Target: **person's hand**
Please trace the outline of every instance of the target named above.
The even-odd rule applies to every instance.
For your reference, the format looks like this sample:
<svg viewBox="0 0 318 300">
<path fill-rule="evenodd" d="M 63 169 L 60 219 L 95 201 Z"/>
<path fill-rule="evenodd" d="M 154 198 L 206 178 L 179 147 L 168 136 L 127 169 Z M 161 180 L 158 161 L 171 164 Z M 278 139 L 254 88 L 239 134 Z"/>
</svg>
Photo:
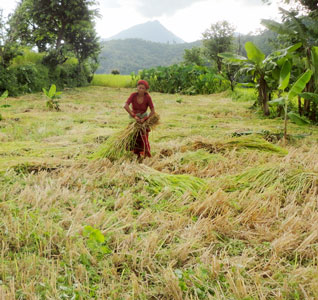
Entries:
<svg viewBox="0 0 318 300">
<path fill-rule="evenodd" d="M 141 119 L 137 116 L 136 116 L 133 118 L 137 121 L 136 122 L 140 123 L 141 121 Z"/>
<path fill-rule="evenodd" d="M 147 117 L 143 117 L 145 118 L 141 119 L 141 123 L 143 123 L 149 118 Z"/>
</svg>

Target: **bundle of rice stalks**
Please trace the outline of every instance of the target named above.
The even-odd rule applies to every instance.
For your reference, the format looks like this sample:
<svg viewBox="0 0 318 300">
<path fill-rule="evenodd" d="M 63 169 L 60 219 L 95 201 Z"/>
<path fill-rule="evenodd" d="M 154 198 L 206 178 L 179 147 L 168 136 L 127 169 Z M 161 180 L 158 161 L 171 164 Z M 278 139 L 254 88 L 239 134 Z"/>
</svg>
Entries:
<svg viewBox="0 0 318 300">
<path fill-rule="evenodd" d="M 289 192 L 293 192 L 297 195 L 302 195 L 312 190 L 317 193 L 318 181 L 318 174 L 313 172 L 306 171 L 301 167 L 289 167 L 281 165 L 276 166 L 270 165 L 263 165 L 256 168 L 252 168 L 238 175 L 230 177 L 226 187 L 227 191 L 247 189 L 262 192 L 266 189 L 282 189 L 285 193 Z"/>
<path fill-rule="evenodd" d="M 190 150 L 204 149 L 212 153 L 224 152 L 225 150 L 237 148 L 246 149 L 256 149 L 262 151 L 278 153 L 278 154 L 285 155 L 288 153 L 287 150 L 280 147 L 272 144 L 263 139 L 258 138 L 254 137 L 240 137 L 238 138 L 233 138 L 226 140 L 210 142 L 206 141 L 198 140 L 193 143 L 189 148 Z"/>
<path fill-rule="evenodd" d="M 150 168 L 144 167 L 138 175 L 148 184 L 146 188 L 149 192 L 156 195 L 164 191 L 169 191 L 173 192 L 176 196 L 180 197 L 187 192 L 196 197 L 201 192 L 207 190 L 207 183 L 205 180 L 189 175 L 181 174 L 183 175 L 173 175 L 160 172 Z"/>
<path fill-rule="evenodd" d="M 180 164 L 183 165 L 190 164 L 194 164 L 194 165 L 203 167 L 208 165 L 209 163 L 214 157 L 213 154 L 211 154 L 207 151 L 203 149 L 199 149 L 198 151 L 188 151 L 184 153 L 180 160 Z M 219 154 L 214 154 L 214 155 L 218 155 Z"/>
<path fill-rule="evenodd" d="M 155 128 L 159 124 L 160 116 L 157 114 L 155 114 L 149 118 L 143 123 L 131 122 L 125 129 L 118 132 L 113 135 L 107 139 L 105 143 L 102 145 L 100 149 L 91 156 L 92 159 L 96 159 L 107 158 L 111 160 L 117 160 L 121 158 L 127 154 L 128 152 L 134 148 L 137 137 L 140 132 Z"/>
</svg>

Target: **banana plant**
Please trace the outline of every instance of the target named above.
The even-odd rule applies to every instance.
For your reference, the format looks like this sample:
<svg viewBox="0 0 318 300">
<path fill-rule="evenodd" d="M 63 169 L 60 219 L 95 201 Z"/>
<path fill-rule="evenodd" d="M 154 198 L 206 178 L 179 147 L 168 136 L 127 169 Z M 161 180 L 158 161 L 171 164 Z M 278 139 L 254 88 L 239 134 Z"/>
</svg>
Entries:
<svg viewBox="0 0 318 300">
<path fill-rule="evenodd" d="M 45 88 L 42 88 L 43 92 L 48 99 L 47 100 L 46 104 L 49 109 L 55 109 L 56 111 L 60 111 L 58 99 L 60 98 L 61 92 L 57 92 L 56 90 L 56 86 L 53 84 L 52 84 L 48 92 Z"/>
<path fill-rule="evenodd" d="M 305 99 L 303 107 L 301 99 L 300 97 L 298 103 L 299 109 L 299 113 L 303 115 L 303 113 L 313 121 L 317 121 L 317 112 L 318 102 L 312 100 L 316 98 L 311 95 L 318 92 L 318 47 L 316 46 L 318 42 L 318 33 L 317 29 L 318 25 L 318 19 L 311 15 L 304 16 L 304 15 L 297 16 L 294 12 L 290 12 L 281 8 L 279 8 L 284 17 L 284 22 L 280 23 L 272 20 L 262 20 L 261 24 L 268 28 L 268 29 L 288 38 L 290 40 L 301 42 L 302 46 L 298 52 L 298 57 L 294 62 L 294 66 L 298 66 L 299 73 L 303 73 L 306 69 L 311 69 L 313 75 L 306 87 L 306 92 L 311 93 L 309 94 L 304 93 L 299 96 Z"/>
<path fill-rule="evenodd" d="M 303 122 L 301 123 L 306 123 L 306 120 L 302 118 L 297 116 L 296 114 L 292 112 L 288 113 L 288 105 L 293 98 L 301 94 L 301 93 L 311 78 L 313 72 L 309 69 L 304 73 L 302 74 L 290 88 L 288 93 L 284 96 L 274 100 L 270 103 L 277 103 L 284 106 L 284 140 L 286 144 L 287 138 L 287 129 L 288 117 L 298 123 Z M 285 62 L 280 72 L 279 87 L 279 91 L 280 89 L 283 93 L 289 85 L 292 65 L 289 61 L 285 61 Z"/>
<path fill-rule="evenodd" d="M 0 101 L 1 100 L 7 99 L 8 95 L 8 91 L 7 90 L 4 92 L 3 93 L 0 97 Z M 8 107 L 9 106 L 6 101 L 6 104 L 1 107 Z M 1 113 L 0 115 L 0 121 L 3 119 Z"/>
<path fill-rule="evenodd" d="M 253 76 L 254 86 L 257 87 L 259 104 L 262 108 L 265 115 L 270 115 L 269 106 L 269 94 L 274 87 L 277 80 L 278 80 L 280 69 L 286 60 L 290 59 L 291 54 L 299 48 L 303 44 L 299 43 L 285 49 L 274 51 L 266 57 L 264 53 L 255 45 L 251 42 L 247 42 L 245 46 L 247 57 L 240 56 L 232 53 L 221 53 L 218 55 L 224 59 L 224 60 L 233 64 L 240 65 L 241 67 L 237 74 L 244 73 Z"/>
<path fill-rule="evenodd" d="M 0 97 L 0 100 L 6 100 L 6 101 L 6 102 L 3 106 L 2 104 L 2 107 L 7 107 L 11 106 L 7 104 L 7 102 L 6 98 L 7 100 L 7 98 L 9 94 L 7 89 L 4 93 L 3 91 L 3 93 Z"/>
</svg>

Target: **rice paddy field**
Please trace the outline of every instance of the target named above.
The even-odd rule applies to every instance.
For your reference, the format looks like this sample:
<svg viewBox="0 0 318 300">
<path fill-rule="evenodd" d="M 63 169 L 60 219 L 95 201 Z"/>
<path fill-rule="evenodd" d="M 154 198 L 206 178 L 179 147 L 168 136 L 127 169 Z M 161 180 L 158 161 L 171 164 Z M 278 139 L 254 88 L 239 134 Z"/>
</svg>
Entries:
<svg viewBox="0 0 318 300">
<path fill-rule="evenodd" d="M 135 86 L 136 82 L 132 78 L 130 75 L 126 75 L 102 74 L 95 74 L 91 83 L 92 86 L 102 86 L 107 87 L 122 88 L 130 88 Z"/>
<path fill-rule="evenodd" d="M 161 123 L 150 134 L 152 157 L 139 162 L 131 153 L 116 159 L 91 159 L 106 145 L 109 138 L 127 126 L 130 121 L 122 105 L 134 89 L 91 86 L 84 88 L 64 90 L 60 102 L 61 112 L 48 111 L 43 94 L 33 94 L 8 99 L 9 107 L 1 107 L 0 140 L 0 299 L 200 299 L 266 300 L 271 299 L 318 299 L 318 127 L 289 124 L 289 138 L 286 144 L 281 138 L 283 123 L 282 119 L 266 119 L 250 108 L 254 101 L 231 100 L 227 93 L 212 95 L 186 96 L 151 93 Z"/>
</svg>

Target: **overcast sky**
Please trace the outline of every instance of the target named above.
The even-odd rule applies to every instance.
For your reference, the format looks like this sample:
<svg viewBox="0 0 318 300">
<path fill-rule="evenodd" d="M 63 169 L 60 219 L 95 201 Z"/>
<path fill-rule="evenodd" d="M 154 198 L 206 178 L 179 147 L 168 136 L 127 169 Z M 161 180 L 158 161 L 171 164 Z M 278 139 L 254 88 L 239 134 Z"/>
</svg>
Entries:
<svg viewBox="0 0 318 300">
<path fill-rule="evenodd" d="M 158 20 L 169 30 L 187 42 L 191 42 L 202 38 L 202 33 L 214 23 L 221 20 L 226 20 L 236 27 L 237 32 L 245 33 L 253 32 L 261 28 L 260 21 L 263 18 L 271 18 L 279 21 L 278 7 L 277 4 L 267 5 L 260 0 L 99 0 L 99 9 L 102 18 L 96 19 L 96 30 L 101 38 L 105 38 L 110 37 L 125 29 L 137 24 L 141 24 L 150 20 Z M 0 9 L 4 9 L 4 15 L 14 11 L 17 1 L 13 0 L 0 0 Z"/>
</svg>

